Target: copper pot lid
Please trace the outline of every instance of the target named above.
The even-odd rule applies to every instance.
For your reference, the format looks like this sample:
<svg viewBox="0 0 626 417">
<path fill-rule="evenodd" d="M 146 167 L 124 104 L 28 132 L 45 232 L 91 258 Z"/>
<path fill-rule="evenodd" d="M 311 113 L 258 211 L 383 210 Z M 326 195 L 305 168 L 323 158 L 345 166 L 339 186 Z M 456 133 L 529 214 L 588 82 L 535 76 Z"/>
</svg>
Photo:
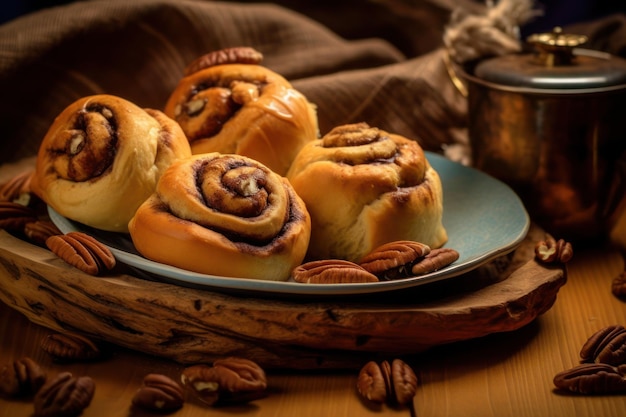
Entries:
<svg viewBox="0 0 626 417">
<path fill-rule="evenodd" d="M 532 35 L 527 38 L 528 43 L 535 47 L 535 53 L 514 54 L 486 59 L 476 66 L 474 72 L 475 76 L 485 81 L 504 86 L 545 90 L 574 90 L 589 89 L 610 90 L 626 88 L 626 60 L 603 52 L 579 48 L 588 40 L 584 35 L 564 34 L 561 29 L 557 27 L 551 32 Z"/>
</svg>

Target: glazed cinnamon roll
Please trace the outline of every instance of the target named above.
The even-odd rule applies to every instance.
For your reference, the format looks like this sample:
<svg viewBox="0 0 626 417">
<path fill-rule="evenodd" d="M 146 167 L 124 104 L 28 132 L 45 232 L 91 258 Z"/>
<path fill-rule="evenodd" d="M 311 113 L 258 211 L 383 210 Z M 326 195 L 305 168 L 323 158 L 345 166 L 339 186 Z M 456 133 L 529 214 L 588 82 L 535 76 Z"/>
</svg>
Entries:
<svg viewBox="0 0 626 417">
<path fill-rule="evenodd" d="M 172 93 L 165 107 L 165 113 L 179 123 L 187 136 L 194 154 L 214 152 L 247 156 L 260 162 L 281 175 L 285 175 L 294 157 L 304 144 L 318 138 L 318 122 L 314 106 L 283 77 L 260 64 L 263 55 L 250 48 L 232 48 L 211 53 L 198 59 L 187 68 L 186 74 Z"/>
<path fill-rule="evenodd" d="M 443 207 L 443 194 L 440 178 L 428 162 L 422 149 L 416 141 L 369 126 L 365 123 L 338 126 L 320 139 L 306 145 L 295 159 L 287 175 L 294 188 L 304 201 L 311 216 L 312 226 L 311 238 L 307 258 L 312 260 L 334 258 L 357 262 L 366 254 L 382 244 L 394 241 L 407 240 L 420 242 L 434 248 L 442 246 L 447 240 L 447 233 L 442 223 Z"/>
<path fill-rule="evenodd" d="M 255 160 L 243 156 L 215 153 L 195 155 L 175 163 L 163 174 L 156 191 L 137 211 L 129 225 L 130 234 L 136 249 L 148 259 L 192 271 L 211 275 L 269 280 L 287 280 L 292 269 L 303 261 L 308 245 L 310 234 L 310 217 L 303 202 L 294 191 L 287 180 Z"/>
<path fill-rule="evenodd" d="M 63 216 L 90 226 L 108 231 L 127 232 L 127 225 L 139 205 L 154 192 L 158 180 L 163 172 L 174 160 L 191 156 L 191 152 L 187 139 L 178 125 L 158 110 L 143 109 L 124 99 L 109 95 L 96 95 L 82 98 L 68 106 L 53 122 L 42 142 L 37 156 L 36 167 L 31 186 L 34 193 Z"/>
</svg>

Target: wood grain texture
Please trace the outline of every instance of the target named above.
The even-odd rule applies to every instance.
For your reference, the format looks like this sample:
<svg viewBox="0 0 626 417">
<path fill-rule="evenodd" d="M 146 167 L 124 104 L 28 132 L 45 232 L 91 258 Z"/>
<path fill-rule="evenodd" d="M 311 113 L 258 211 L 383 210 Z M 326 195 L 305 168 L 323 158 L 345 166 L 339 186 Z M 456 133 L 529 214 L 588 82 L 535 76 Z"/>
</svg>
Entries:
<svg viewBox="0 0 626 417">
<path fill-rule="evenodd" d="M 408 416 L 451 417 L 531 417 L 540 416 L 563 417 L 622 417 L 626 406 L 626 395 L 582 396 L 565 394 L 555 391 L 552 382 L 554 374 L 577 363 L 580 348 L 588 336 L 603 326 L 618 323 L 626 324 L 626 303 L 610 294 L 610 280 L 625 268 L 618 251 L 601 248 L 576 250 L 575 258 L 567 265 L 567 284 L 562 287 L 552 308 L 528 325 L 512 332 L 496 333 L 484 337 L 443 345 L 405 358 L 417 372 L 420 384 L 414 403 L 415 412 L 389 407 L 372 408 L 360 401 L 355 391 L 356 372 L 351 370 L 293 371 L 272 370 L 268 371 L 269 395 L 246 406 L 210 409 L 190 401 L 172 417 L 231 416 L 261 417 L 295 415 L 302 417 L 367 417 Z M 169 360 L 118 347 L 112 356 L 101 362 L 68 364 L 59 364 L 52 361 L 39 347 L 43 337 L 52 331 L 29 321 L 19 312 L 0 302 L 0 357 L 3 361 L 28 355 L 39 362 L 49 375 L 68 370 L 77 375 L 90 375 L 96 382 L 96 394 L 90 407 L 84 412 L 83 417 L 123 417 L 148 415 L 129 411 L 130 402 L 144 375 L 150 372 L 158 372 L 177 378 L 183 365 Z M 29 399 L 11 400 L 0 398 L 0 417 L 31 416 L 33 408 Z"/>
<path fill-rule="evenodd" d="M 517 329 L 526 325 L 552 307 L 559 289 L 566 281 L 561 267 L 548 268 L 535 262 L 529 252 L 530 241 L 514 256 L 509 256 L 504 266 L 487 265 L 474 273 L 413 290 L 361 298 L 332 298 L 323 300 L 258 298 L 212 292 L 141 279 L 122 273 L 104 277 L 93 277 L 69 266 L 46 249 L 34 246 L 2 231 L 0 235 L 0 300 L 38 324 L 59 331 L 79 332 L 96 339 L 183 363 L 208 362 L 227 355 L 246 356 L 269 368 L 315 369 L 320 368 L 353 368 L 362 365 L 364 359 L 380 355 L 404 355 L 424 351 L 434 346 Z"/>
</svg>

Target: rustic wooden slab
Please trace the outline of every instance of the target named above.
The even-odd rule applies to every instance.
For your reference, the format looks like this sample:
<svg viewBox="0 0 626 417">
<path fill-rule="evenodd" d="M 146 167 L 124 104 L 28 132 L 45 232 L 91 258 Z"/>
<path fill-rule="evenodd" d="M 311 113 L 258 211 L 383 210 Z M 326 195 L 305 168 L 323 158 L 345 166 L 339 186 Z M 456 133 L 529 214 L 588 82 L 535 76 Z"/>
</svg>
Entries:
<svg viewBox="0 0 626 417">
<path fill-rule="evenodd" d="M 137 278 L 121 270 L 106 277 L 92 277 L 66 264 L 46 249 L 31 244 L 0 230 L 0 300 L 23 314 L 31 321 L 56 331 L 78 332 L 110 344 L 137 350 L 185 364 L 207 362 L 226 355 L 239 355 L 255 360 L 267 368 L 313 369 L 320 368 L 355 368 L 372 358 L 414 354 L 439 345 L 517 329 L 527 324 L 548 310 L 554 304 L 559 288 L 567 281 L 563 266 L 547 267 L 535 262 L 532 248 L 537 239 L 543 239 L 543 232 L 533 227 L 524 243 L 514 252 L 460 277 L 400 292 L 370 296 L 315 299 L 262 298 L 248 294 L 229 294 L 190 288 Z"/>
</svg>

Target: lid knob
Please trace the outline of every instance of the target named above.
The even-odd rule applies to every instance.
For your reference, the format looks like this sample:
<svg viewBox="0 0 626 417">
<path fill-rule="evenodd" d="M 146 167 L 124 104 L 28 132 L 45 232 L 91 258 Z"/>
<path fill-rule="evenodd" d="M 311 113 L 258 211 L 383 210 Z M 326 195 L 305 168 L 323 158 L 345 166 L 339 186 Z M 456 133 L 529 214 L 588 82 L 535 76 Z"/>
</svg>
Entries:
<svg viewBox="0 0 626 417">
<path fill-rule="evenodd" d="M 537 52 L 537 60 L 540 64 L 551 67 L 570 64 L 574 58 L 573 49 L 585 43 L 588 39 L 585 35 L 564 34 L 561 27 L 555 27 L 552 32 L 529 35 L 526 41 L 534 46 Z"/>
</svg>

